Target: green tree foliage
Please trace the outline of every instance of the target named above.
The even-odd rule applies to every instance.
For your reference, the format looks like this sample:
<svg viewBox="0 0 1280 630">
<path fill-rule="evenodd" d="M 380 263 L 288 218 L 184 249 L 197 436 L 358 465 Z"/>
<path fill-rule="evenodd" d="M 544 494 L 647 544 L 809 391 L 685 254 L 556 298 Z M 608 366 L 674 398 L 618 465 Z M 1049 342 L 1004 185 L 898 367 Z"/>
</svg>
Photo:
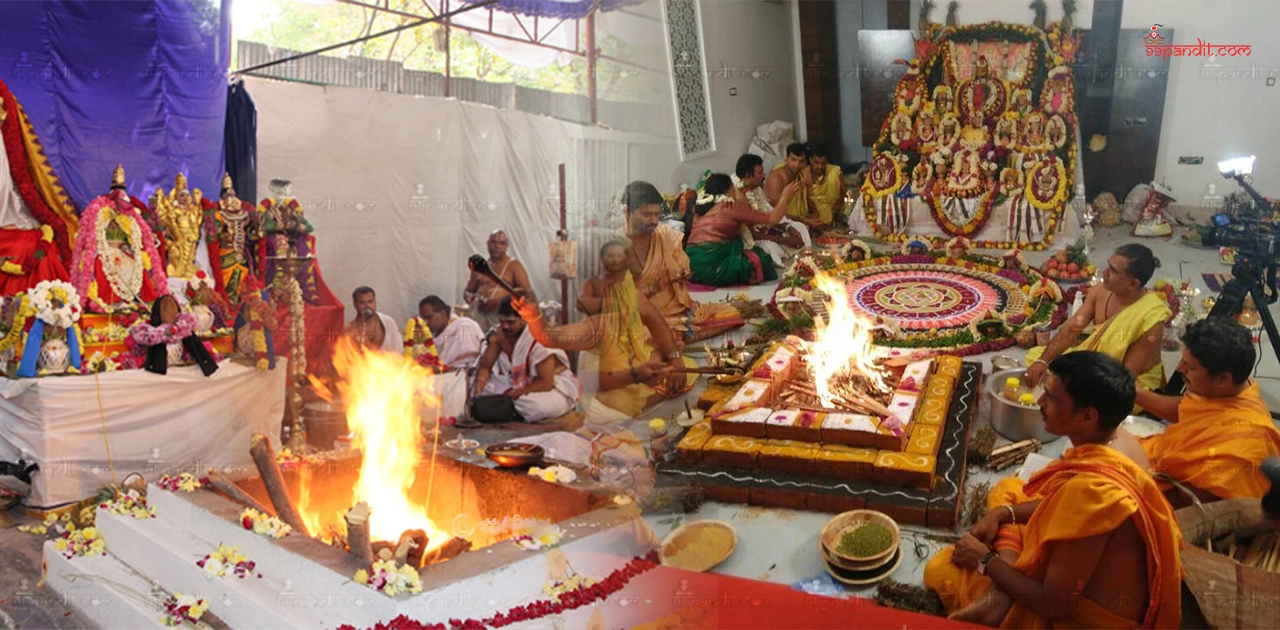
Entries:
<svg viewBox="0 0 1280 630">
<path fill-rule="evenodd" d="M 257 0 L 262 20 L 247 27 L 233 24 L 234 38 L 297 51 L 312 50 L 410 23 L 413 18 L 342 3 L 320 5 L 291 0 Z M 510 62 L 484 48 L 467 32 L 454 28 L 451 32 L 450 60 L 452 75 L 497 83 L 512 83 L 526 87 L 561 93 L 587 94 L 586 59 L 579 56 L 561 55 L 562 62 L 538 69 L 529 69 Z M 445 34 L 443 25 L 433 23 L 355 44 L 326 53 L 335 56 L 353 56 L 402 62 L 407 69 L 445 73 Z M 603 60 L 597 66 L 597 89 L 600 98 L 610 100 L 645 101 L 660 93 L 661 74 Z M 661 42 L 653 46 L 637 47 L 610 36 L 601 36 L 596 40 L 603 54 L 627 60 L 652 68 L 663 68 L 665 57 Z M 380 0 L 391 9 L 424 16 L 429 14 L 420 0 Z M 566 21 L 557 28 L 574 29 L 574 21 Z M 554 21 L 542 20 L 539 28 L 548 28 Z"/>
</svg>

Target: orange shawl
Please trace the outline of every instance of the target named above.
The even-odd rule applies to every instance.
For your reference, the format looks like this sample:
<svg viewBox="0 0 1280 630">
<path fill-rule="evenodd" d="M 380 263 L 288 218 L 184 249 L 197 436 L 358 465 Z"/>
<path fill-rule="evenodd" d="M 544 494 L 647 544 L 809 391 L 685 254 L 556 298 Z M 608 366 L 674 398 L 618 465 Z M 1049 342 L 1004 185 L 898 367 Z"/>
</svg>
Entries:
<svg viewBox="0 0 1280 630">
<path fill-rule="evenodd" d="M 1128 458 L 1106 446 L 1090 444 L 1069 449 L 1063 457 L 1032 477 L 1025 490 L 1032 499 L 1039 498 L 1043 501 L 1028 522 L 1024 534 L 1024 549 L 1014 567 L 1037 580 L 1045 578 L 1052 543 L 1089 537 L 1113 531 L 1132 517 L 1147 548 L 1147 574 L 1150 602 L 1140 626 L 1144 628 L 1176 628 L 1180 625 L 1181 569 L 1180 555 L 1181 535 L 1173 512 L 1154 480 Z M 1110 627 L 1133 624 L 1082 597 L 1077 597 L 1075 622 L 1081 627 Z M 1021 604 L 1014 604 L 1002 626 L 1022 628 L 1049 627 L 1049 623 Z"/>
<path fill-rule="evenodd" d="M 1227 398 L 1207 398 L 1188 393 L 1184 395 L 1178 409 L 1179 421 L 1169 426 L 1165 433 L 1143 439 L 1142 444 L 1153 469 L 1222 499 L 1260 498 L 1271 486 L 1258 469 L 1264 459 L 1280 454 L 1280 434 L 1272 420 L 1268 408 L 1261 398 L 1255 381 L 1238 396 Z"/>
</svg>

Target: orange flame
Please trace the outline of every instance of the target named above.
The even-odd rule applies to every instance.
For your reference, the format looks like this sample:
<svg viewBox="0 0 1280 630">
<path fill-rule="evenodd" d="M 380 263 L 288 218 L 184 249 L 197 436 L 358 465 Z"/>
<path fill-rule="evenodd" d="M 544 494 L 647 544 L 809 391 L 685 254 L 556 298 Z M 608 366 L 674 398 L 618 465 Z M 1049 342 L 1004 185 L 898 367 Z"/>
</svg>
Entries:
<svg viewBox="0 0 1280 630">
<path fill-rule="evenodd" d="M 873 325 L 853 310 L 845 284 L 840 280 L 817 270 L 812 280 L 815 289 L 829 295 L 828 321 L 824 324 L 820 315 L 815 318 L 815 340 L 809 344 L 809 366 L 815 387 L 823 406 L 834 407 L 838 396 L 834 386 L 841 376 L 854 372 L 865 376 L 874 388 L 881 392 L 889 391 L 885 371 L 874 362 L 877 352 L 873 345 Z"/>
<path fill-rule="evenodd" d="M 421 419 L 438 420 L 439 400 L 430 394 L 431 373 L 411 360 L 399 355 L 363 349 L 344 339 L 338 343 L 334 356 L 334 365 L 343 378 L 338 385 L 339 394 L 346 404 L 348 424 L 352 432 L 353 447 L 363 453 L 361 471 L 354 489 L 355 501 L 367 502 L 371 510 L 369 523 L 372 539 L 396 542 L 405 530 L 421 529 L 428 535 L 428 551 L 440 547 L 452 536 L 436 526 L 429 517 L 424 503 L 411 501 L 408 494 L 421 460 Z"/>
</svg>

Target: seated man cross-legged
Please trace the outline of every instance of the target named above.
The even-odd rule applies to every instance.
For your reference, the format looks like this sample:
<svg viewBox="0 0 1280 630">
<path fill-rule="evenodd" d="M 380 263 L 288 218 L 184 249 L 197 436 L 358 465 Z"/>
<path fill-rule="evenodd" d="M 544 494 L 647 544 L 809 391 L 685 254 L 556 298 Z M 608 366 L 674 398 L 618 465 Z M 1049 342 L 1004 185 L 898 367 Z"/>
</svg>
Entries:
<svg viewBox="0 0 1280 630">
<path fill-rule="evenodd" d="M 1117 360 L 1097 352 L 1077 351 L 1052 361 L 1039 405 L 1047 430 L 1070 439 L 1071 448 L 1024 484 L 1015 477 L 999 482 L 988 497 L 988 512 L 955 546 L 942 550 L 925 567 L 924 584 L 938 593 L 953 618 L 1007 628 L 1075 627 L 1080 628 L 1178 628 L 1181 618 L 1181 534 L 1172 510 L 1151 475 L 1112 446 L 1119 425 L 1133 405 L 1133 377 Z"/>
<path fill-rule="evenodd" d="M 1178 367 L 1186 381 L 1187 393 L 1181 397 L 1161 395 L 1139 387 L 1137 391 L 1137 404 L 1172 424 L 1164 433 L 1145 438 L 1141 441 L 1155 473 L 1188 485 L 1201 501 L 1244 498 L 1261 498 L 1271 485 L 1259 469 L 1264 459 L 1280 455 L 1280 435 L 1260 394 L 1257 383 L 1248 379 L 1257 356 L 1249 330 L 1229 317 L 1212 317 L 1190 325 L 1183 337 L 1182 360 Z M 1175 506 L 1190 504 L 1190 497 L 1175 488 L 1166 488 L 1166 494 Z"/>
<path fill-rule="evenodd" d="M 498 318 L 498 331 L 480 356 L 475 389 L 485 395 L 504 394 L 514 399 L 516 412 L 527 422 L 534 423 L 566 414 L 577 404 L 581 394 L 580 383 L 569 367 L 567 355 L 561 350 L 547 348 L 535 340 L 525 322 L 513 308 L 511 295 L 502 299 L 496 311 Z"/>
<path fill-rule="evenodd" d="M 1144 288 L 1160 264 L 1148 247 L 1138 244 L 1127 244 L 1116 249 L 1103 272 L 1103 283 L 1089 290 L 1081 307 L 1063 326 L 1046 347 L 1032 348 L 1027 355 L 1026 383 L 1035 387 L 1052 361 L 1067 352 L 1086 350 L 1102 352 L 1123 363 L 1142 385 L 1150 389 L 1157 389 L 1163 385 L 1163 369 L 1160 359 L 1160 347 L 1165 323 L 1172 315 L 1163 293 Z M 1093 329 L 1087 339 L 1077 344 L 1078 335 L 1091 325 Z"/>
</svg>

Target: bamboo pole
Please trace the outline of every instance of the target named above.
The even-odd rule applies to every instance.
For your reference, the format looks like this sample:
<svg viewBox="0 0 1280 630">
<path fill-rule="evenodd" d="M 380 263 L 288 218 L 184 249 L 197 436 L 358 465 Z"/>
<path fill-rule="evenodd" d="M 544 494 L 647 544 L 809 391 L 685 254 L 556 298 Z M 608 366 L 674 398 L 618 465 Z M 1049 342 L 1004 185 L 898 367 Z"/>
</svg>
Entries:
<svg viewBox="0 0 1280 630">
<path fill-rule="evenodd" d="M 268 438 L 262 434 L 254 434 L 251 438 L 251 454 L 262 478 L 269 497 L 276 510 L 278 517 L 300 534 L 311 537 L 295 505 L 289 495 L 276 459 L 276 456 Z"/>
</svg>

